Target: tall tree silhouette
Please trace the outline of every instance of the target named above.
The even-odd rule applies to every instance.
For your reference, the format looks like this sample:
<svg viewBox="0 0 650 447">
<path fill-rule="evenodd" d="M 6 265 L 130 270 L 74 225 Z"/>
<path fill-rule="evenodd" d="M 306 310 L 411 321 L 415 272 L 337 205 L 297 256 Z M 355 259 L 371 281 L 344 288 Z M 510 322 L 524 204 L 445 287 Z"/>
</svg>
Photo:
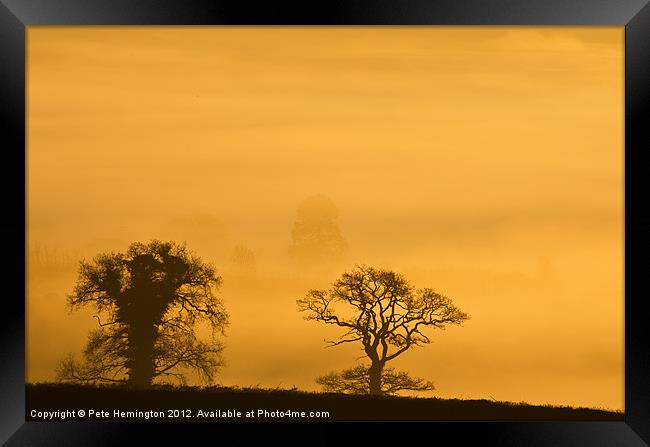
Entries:
<svg viewBox="0 0 650 447">
<path fill-rule="evenodd" d="M 154 240 L 146 244 L 133 242 L 125 253 L 100 254 L 91 262 L 81 261 L 76 286 L 67 299 L 71 310 L 84 306 L 94 306 L 99 328 L 91 332 L 83 355 L 85 360 L 79 364 L 72 356 L 60 362 L 58 380 L 80 382 L 126 382 L 139 386 L 149 386 L 157 378 L 165 377 L 185 382 L 187 370 L 193 370 L 207 383 L 211 382 L 216 371 L 222 364 L 221 354 L 223 347 L 218 338 L 227 324 L 228 316 L 221 302 L 214 294 L 221 282 L 213 267 L 188 251 L 184 245 Z M 208 323 L 212 334 L 208 341 L 200 340 L 196 334 L 197 324 Z"/>
<path fill-rule="evenodd" d="M 337 340 L 328 342 L 331 347 L 345 343 L 360 343 L 370 362 L 368 369 L 369 393 L 374 394 L 382 394 L 382 375 L 386 363 L 396 358 L 411 348 L 430 343 L 430 338 L 423 332 L 427 327 L 442 329 L 451 324 L 459 324 L 468 319 L 468 315 L 453 305 L 450 299 L 428 288 L 416 289 L 402 276 L 392 271 L 357 265 L 351 272 L 345 273 L 333 285 L 330 290 L 311 290 L 304 298 L 297 300 L 299 310 L 306 313 L 305 319 L 318 321 L 338 326 L 346 330 Z"/>
<path fill-rule="evenodd" d="M 330 199 L 321 195 L 306 198 L 297 208 L 296 219 L 292 231 L 292 243 L 289 248 L 289 254 L 292 259 L 302 265 L 316 265 L 343 259 L 347 249 L 347 244 L 340 231 L 338 224 L 338 209 Z"/>
</svg>

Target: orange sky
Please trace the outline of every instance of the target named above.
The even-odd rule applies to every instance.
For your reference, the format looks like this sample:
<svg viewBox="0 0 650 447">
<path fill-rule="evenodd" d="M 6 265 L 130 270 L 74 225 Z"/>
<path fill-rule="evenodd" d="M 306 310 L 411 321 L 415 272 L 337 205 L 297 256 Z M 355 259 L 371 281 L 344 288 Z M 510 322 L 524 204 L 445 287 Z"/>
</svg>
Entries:
<svg viewBox="0 0 650 447">
<path fill-rule="evenodd" d="M 28 245 L 66 255 L 72 263 L 47 274 L 30 266 L 28 281 L 28 381 L 52 380 L 57 361 L 69 352 L 80 354 L 88 330 L 96 324 L 91 312 L 68 314 L 64 300 L 74 284 L 76 260 L 107 250 L 125 250 L 130 242 L 158 237 L 182 240 L 224 273 L 223 299 L 231 315 L 221 381 L 226 384 L 316 388 L 314 377 L 353 365 L 360 352 L 352 346 L 324 350 L 323 339 L 337 332 L 303 320 L 294 303 L 310 288 L 327 286 L 341 271 L 310 278 L 294 270 L 286 255 L 297 204 L 310 195 L 325 194 L 338 206 L 340 229 L 350 248 L 344 269 L 361 262 L 400 270 L 417 285 L 442 291 L 473 318 L 463 326 L 431 334 L 435 343 L 397 358 L 393 365 L 433 381 L 440 396 L 623 408 L 623 27 L 29 27 L 28 32 L 28 120 L 27 177 Z M 228 254 L 240 243 L 251 248 L 257 261 L 257 275 L 247 281 L 228 277 Z"/>
</svg>

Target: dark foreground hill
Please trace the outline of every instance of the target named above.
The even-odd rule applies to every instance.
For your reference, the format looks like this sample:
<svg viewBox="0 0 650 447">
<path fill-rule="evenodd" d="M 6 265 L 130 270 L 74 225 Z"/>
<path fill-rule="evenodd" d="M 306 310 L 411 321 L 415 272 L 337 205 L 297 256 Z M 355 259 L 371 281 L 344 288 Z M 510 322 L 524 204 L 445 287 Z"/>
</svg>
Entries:
<svg viewBox="0 0 650 447">
<path fill-rule="evenodd" d="M 468 400 L 400 397 L 362 396 L 322 393 L 312 393 L 288 390 L 180 387 L 157 387 L 153 389 L 138 389 L 110 386 L 103 387 L 56 384 L 26 384 L 26 420 L 63 420 L 125 421 L 156 420 L 213 421 L 238 421 L 273 420 L 277 421 L 316 420 L 320 421 L 335 420 L 362 421 L 374 420 L 395 421 L 508 421 L 537 420 L 552 421 L 569 420 L 592 421 L 624 421 L 623 413 L 584 408 L 541 406 L 485 400 Z"/>
</svg>

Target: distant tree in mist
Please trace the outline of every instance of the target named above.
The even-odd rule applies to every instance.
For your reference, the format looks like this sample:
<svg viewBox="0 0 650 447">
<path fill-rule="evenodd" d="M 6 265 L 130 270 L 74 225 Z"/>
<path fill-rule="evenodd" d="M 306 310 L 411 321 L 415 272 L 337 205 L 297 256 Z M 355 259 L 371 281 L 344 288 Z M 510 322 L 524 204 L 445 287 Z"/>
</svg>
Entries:
<svg viewBox="0 0 650 447">
<path fill-rule="evenodd" d="M 323 387 L 324 392 L 331 392 L 353 394 L 371 394 L 370 366 L 366 365 L 360 365 L 343 371 L 339 373 L 331 373 L 316 379 L 316 382 Z M 382 370 L 380 380 L 380 394 L 385 395 L 393 395 L 403 391 L 431 391 L 435 389 L 433 383 L 420 378 L 411 377 L 407 372 L 401 371 L 397 371 L 393 368 L 387 367 Z"/>
<path fill-rule="evenodd" d="M 77 282 L 72 294 L 67 297 L 71 310 L 90 305 L 97 310 L 98 329 L 91 332 L 83 354 L 83 362 L 78 362 L 71 356 L 60 362 L 57 380 L 71 382 L 102 383 L 123 382 L 139 386 L 149 386 L 157 379 L 171 379 L 185 383 L 186 371 L 195 371 L 205 383 L 210 383 L 215 373 L 223 363 L 221 356 L 223 346 L 218 339 L 228 322 L 228 316 L 221 301 L 214 294 L 222 282 L 211 265 L 205 263 L 182 245 L 154 240 L 148 243 L 132 243 L 125 253 L 100 254 L 90 262 L 81 261 Z M 211 336 L 208 341 L 199 340 L 196 333 L 197 325 L 203 323 L 209 325 Z"/>
<path fill-rule="evenodd" d="M 256 262 L 254 252 L 249 247 L 242 245 L 238 245 L 233 248 L 229 261 L 234 274 L 244 276 L 250 276 L 256 274 Z"/>
<path fill-rule="evenodd" d="M 330 199 L 321 195 L 317 195 L 308 198 L 299 204 L 292 232 L 292 242 L 289 248 L 289 256 L 295 261 L 303 265 L 316 265 L 334 261 L 339 261 L 343 259 L 347 250 L 347 244 L 341 233 L 338 224 L 338 209 Z"/>
<path fill-rule="evenodd" d="M 390 376 L 384 373 L 386 363 L 398 357 L 409 349 L 430 343 L 430 339 L 424 332 L 427 328 L 442 329 L 451 324 L 460 324 L 470 317 L 453 305 L 450 299 L 428 288 L 416 289 L 402 276 L 392 271 L 357 265 L 351 272 L 345 273 L 337 280 L 329 290 L 310 290 L 304 298 L 297 300 L 299 310 L 306 313 L 305 318 L 341 327 L 345 332 L 336 340 L 328 342 L 331 347 L 347 343 L 359 343 L 371 363 L 367 369 L 368 379 L 368 389 L 371 394 L 382 394 L 387 385 L 381 381 Z"/>
<path fill-rule="evenodd" d="M 74 268 L 79 258 L 76 254 L 67 253 L 56 248 L 50 248 L 37 244 L 28 250 L 27 258 L 30 268 L 37 270 L 41 272 L 45 271 L 50 272 L 64 272 Z"/>
</svg>

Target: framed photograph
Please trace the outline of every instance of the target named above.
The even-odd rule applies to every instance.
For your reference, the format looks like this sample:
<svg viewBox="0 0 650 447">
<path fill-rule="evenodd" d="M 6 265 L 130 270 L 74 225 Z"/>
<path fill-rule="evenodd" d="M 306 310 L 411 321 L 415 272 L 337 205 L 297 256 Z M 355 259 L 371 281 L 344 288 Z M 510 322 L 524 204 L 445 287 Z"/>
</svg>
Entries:
<svg viewBox="0 0 650 447">
<path fill-rule="evenodd" d="M 2 345 L 0 439 L 8 445 L 94 445 L 130 443 L 137 430 L 153 442 L 186 438 L 186 432 L 214 437 L 214 430 L 283 430 L 295 422 L 308 429 L 323 421 L 333 431 L 352 422 L 394 424 L 413 421 L 409 433 L 503 445 L 650 445 L 650 375 L 642 256 L 647 252 L 643 199 L 650 71 L 650 6 L 643 0 L 617 2 L 501 0 L 315 3 L 250 5 L 240 2 L 97 2 L 0 0 L 0 79 L 6 159 L 3 178 L 10 206 L 4 226 L 12 249 L 25 263 L 9 260 L 6 273 L 12 284 L 7 322 L 1 328 Z"/>
</svg>

